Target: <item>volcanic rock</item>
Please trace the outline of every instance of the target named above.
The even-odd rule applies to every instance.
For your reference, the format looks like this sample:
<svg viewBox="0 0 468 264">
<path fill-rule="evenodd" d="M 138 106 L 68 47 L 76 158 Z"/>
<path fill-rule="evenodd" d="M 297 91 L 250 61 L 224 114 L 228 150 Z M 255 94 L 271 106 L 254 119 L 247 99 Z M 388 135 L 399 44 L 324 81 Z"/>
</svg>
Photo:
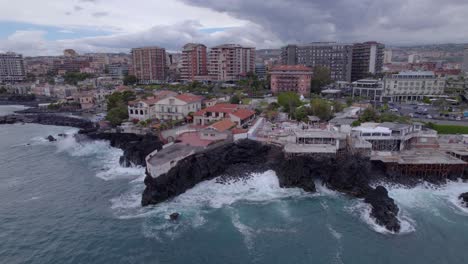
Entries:
<svg viewBox="0 0 468 264">
<path fill-rule="evenodd" d="M 459 198 L 462 202 L 463 205 L 468 208 L 468 192 L 466 193 L 462 193 L 459 197 Z"/>
<path fill-rule="evenodd" d="M 177 220 L 178 220 L 178 219 L 180 215 L 180 214 L 176 212 L 171 214 L 170 215 L 170 220 L 174 221 Z"/>
<path fill-rule="evenodd" d="M 53 142 L 58 140 L 56 139 L 51 135 L 49 135 L 46 139 L 50 142 Z"/>
<path fill-rule="evenodd" d="M 364 201 L 370 204 L 372 208 L 371 212 L 371 216 L 375 218 L 377 223 L 378 224 L 385 227 L 388 230 L 396 233 L 400 231 L 401 227 L 400 222 L 397 217 L 399 210 L 393 199 L 388 196 L 388 192 L 384 186 L 378 186 L 367 194 Z"/>
</svg>

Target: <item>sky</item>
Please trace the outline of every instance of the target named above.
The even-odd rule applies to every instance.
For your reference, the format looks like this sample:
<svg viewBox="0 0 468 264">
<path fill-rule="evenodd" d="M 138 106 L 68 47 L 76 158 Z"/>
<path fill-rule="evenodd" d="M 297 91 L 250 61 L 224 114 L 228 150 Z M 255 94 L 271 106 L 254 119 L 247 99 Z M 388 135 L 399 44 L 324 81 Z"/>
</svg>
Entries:
<svg viewBox="0 0 468 264">
<path fill-rule="evenodd" d="M 319 41 L 357 42 L 374 40 L 390 45 L 434 44 L 447 43 L 468 43 L 468 0 L 286 0 L 95 0 L 0 0 L 0 52 L 13 51 L 29 56 L 46 55 L 60 55 L 64 49 L 73 48 L 80 53 L 93 52 L 128 52 L 133 47 L 154 45 L 163 47 L 170 51 L 178 51 L 185 43 L 192 42 L 204 43 L 208 47 L 224 43 L 234 43 L 261 48 L 278 48 L 289 43 L 305 43 Z"/>
</svg>

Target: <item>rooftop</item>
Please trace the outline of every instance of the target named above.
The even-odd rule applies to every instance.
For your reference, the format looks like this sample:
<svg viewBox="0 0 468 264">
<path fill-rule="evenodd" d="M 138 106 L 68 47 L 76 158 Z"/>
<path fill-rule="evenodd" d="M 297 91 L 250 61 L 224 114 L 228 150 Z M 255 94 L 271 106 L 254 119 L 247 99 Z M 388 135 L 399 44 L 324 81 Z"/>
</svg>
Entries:
<svg viewBox="0 0 468 264">
<path fill-rule="evenodd" d="M 219 121 L 211 125 L 210 128 L 212 128 L 220 132 L 223 132 L 232 128 L 236 126 L 236 123 L 235 123 L 228 119 L 224 119 L 224 120 Z"/>
<path fill-rule="evenodd" d="M 194 152 L 201 149 L 200 147 L 192 146 L 186 144 L 180 143 L 178 143 L 161 150 L 156 153 L 148 160 L 151 165 L 156 166 L 172 161 L 179 157 L 186 156 L 192 152 Z"/>
<path fill-rule="evenodd" d="M 316 153 L 335 154 L 336 152 L 336 147 L 328 144 L 302 144 L 304 145 L 298 144 L 287 144 L 283 150 L 287 153 L 301 154 L 312 153 Z"/>
<path fill-rule="evenodd" d="M 468 164 L 461 160 L 447 154 L 441 151 L 437 151 L 424 149 L 420 149 L 418 150 L 409 150 L 403 151 L 399 153 L 391 152 L 374 152 L 371 158 L 373 160 L 380 160 L 387 163 L 410 164 L 418 165 L 427 164 L 440 164 L 459 165 Z"/>
<path fill-rule="evenodd" d="M 279 66 L 274 66 L 270 71 L 270 72 L 279 71 L 301 71 L 312 72 L 312 69 L 306 66 L 302 65 L 277 65 Z"/>
</svg>

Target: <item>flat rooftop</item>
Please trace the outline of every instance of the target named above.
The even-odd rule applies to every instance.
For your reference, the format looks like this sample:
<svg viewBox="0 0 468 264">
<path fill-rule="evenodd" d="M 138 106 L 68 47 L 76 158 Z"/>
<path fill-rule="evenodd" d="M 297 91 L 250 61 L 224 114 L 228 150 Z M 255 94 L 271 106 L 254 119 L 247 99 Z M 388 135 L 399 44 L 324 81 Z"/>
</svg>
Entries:
<svg viewBox="0 0 468 264">
<path fill-rule="evenodd" d="M 186 156 L 193 152 L 203 149 L 204 148 L 192 146 L 185 144 L 181 143 L 177 143 L 175 144 L 170 146 L 159 151 L 149 159 L 149 163 L 154 166 L 157 166 L 171 161 L 177 159 L 175 158 Z"/>
<path fill-rule="evenodd" d="M 457 165 L 462 165 L 467 163 L 461 160 L 443 152 L 444 151 L 424 150 L 407 150 L 399 153 L 393 152 L 373 152 L 371 156 L 371 160 L 378 160 L 382 161 L 386 163 L 396 163 L 404 165 L 407 164 L 421 165 L 426 164 L 434 164 Z"/>
<path fill-rule="evenodd" d="M 336 154 L 336 148 L 334 145 L 324 144 L 287 144 L 284 149 L 285 152 L 288 153 L 300 154 L 313 153 Z"/>
</svg>

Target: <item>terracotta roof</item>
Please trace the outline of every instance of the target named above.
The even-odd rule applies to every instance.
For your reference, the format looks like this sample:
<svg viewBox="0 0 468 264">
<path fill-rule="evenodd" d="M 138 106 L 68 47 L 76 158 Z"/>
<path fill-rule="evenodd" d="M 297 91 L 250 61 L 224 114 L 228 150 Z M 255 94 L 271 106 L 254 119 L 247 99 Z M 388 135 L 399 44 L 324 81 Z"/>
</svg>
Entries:
<svg viewBox="0 0 468 264">
<path fill-rule="evenodd" d="M 211 125 L 210 128 L 212 128 L 220 132 L 223 132 L 232 128 L 236 126 L 236 123 L 235 123 L 228 119 L 224 119 L 224 120 L 219 121 Z"/>
<path fill-rule="evenodd" d="M 208 107 L 199 111 L 195 113 L 194 112 L 194 116 L 201 116 L 205 114 L 207 112 L 218 112 L 227 113 L 227 114 L 235 112 L 238 109 L 239 105 L 233 104 L 217 104 L 211 107 Z"/>
<path fill-rule="evenodd" d="M 163 98 L 167 97 L 168 96 L 173 96 L 177 95 L 177 93 L 173 91 L 165 90 L 158 90 L 160 91 L 155 91 L 153 94 L 158 97 L 162 99 Z"/>
<path fill-rule="evenodd" d="M 311 72 L 312 70 L 312 68 L 302 65 L 277 65 L 279 66 L 275 66 L 270 70 L 273 71 L 307 71 Z"/>
<path fill-rule="evenodd" d="M 242 120 L 248 119 L 249 118 L 254 115 L 255 115 L 255 112 L 251 110 L 244 109 L 240 109 L 232 113 L 229 114 L 240 118 Z"/>
<path fill-rule="evenodd" d="M 200 101 L 204 98 L 203 97 L 190 94 L 181 94 L 174 97 L 176 98 L 183 101 L 187 103 L 191 103 Z"/>
<path fill-rule="evenodd" d="M 234 128 L 230 131 L 234 134 L 241 134 L 249 132 L 247 131 L 249 130 L 238 128 Z"/>
</svg>

